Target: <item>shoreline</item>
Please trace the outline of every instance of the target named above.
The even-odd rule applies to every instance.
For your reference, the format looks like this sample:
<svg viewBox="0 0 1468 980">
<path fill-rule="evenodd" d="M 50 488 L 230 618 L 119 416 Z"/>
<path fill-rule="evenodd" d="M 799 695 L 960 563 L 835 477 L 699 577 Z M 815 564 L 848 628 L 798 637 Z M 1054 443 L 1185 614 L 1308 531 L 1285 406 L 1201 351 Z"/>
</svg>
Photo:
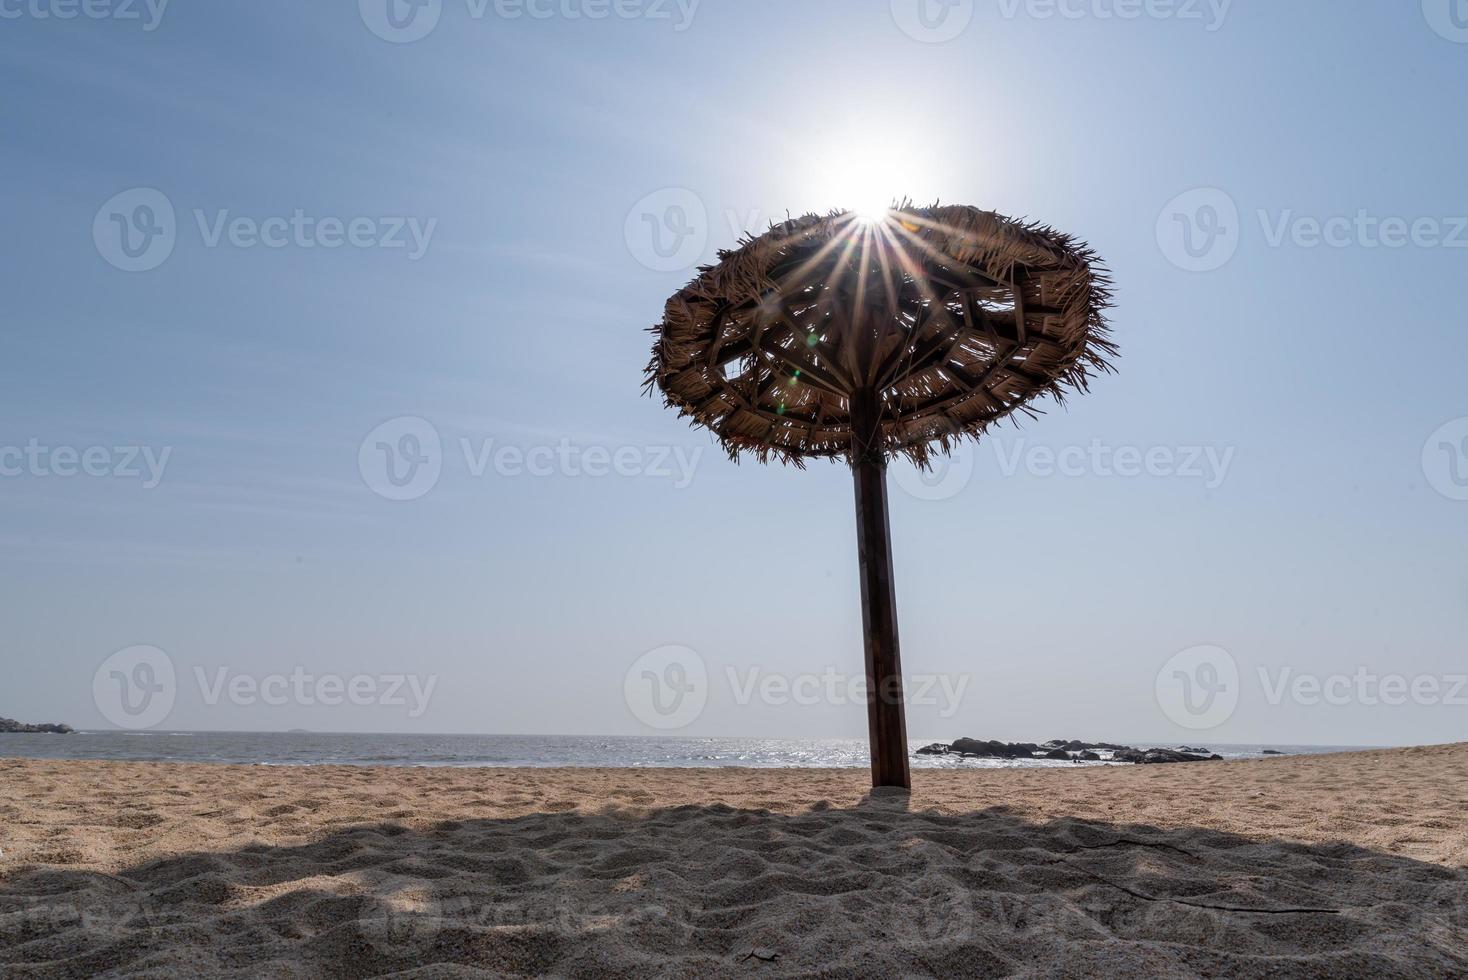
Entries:
<svg viewBox="0 0 1468 980">
<path fill-rule="evenodd" d="M 0 777 L 12 768 L 24 769 L 44 766 L 121 768 L 219 770 L 249 772 L 263 769 L 293 772 L 338 772 L 359 775 L 405 772 L 446 772 L 523 777 L 535 773 L 564 776 L 666 774 L 827 776 L 841 779 L 856 778 L 864 785 L 869 771 L 865 766 L 705 765 L 493 765 L 441 763 L 377 764 L 322 762 L 301 763 L 35 757 L 5 755 L 0 742 Z M 1362 760 L 1412 753 L 1462 754 L 1468 760 L 1468 742 L 1417 746 L 1352 748 L 1303 754 L 1275 754 L 1246 758 L 1228 758 L 1162 765 L 1114 762 L 1043 765 L 983 765 L 979 763 L 1015 761 L 994 759 L 967 759 L 968 767 L 912 769 L 927 781 L 971 777 L 1001 777 L 1012 774 L 1049 775 L 1144 771 L 1154 774 L 1184 770 L 1280 763 L 1303 760 Z M 915 775 L 914 796 L 919 795 Z M 1468 814 L 1463 825 L 1468 831 Z"/>
<path fill-rule="evenodd" d="M 778 738 L 663 735 L 615 736 L 371 735 L 297 733 L 225 733 L 96 732 L 61 739 L 45 735 L 0 736 L 0 757 L 280 765 L 354 765 L 465 768 L 660 767 L 677 768 L 870 768 L 869 747 L 865 740 L 853 738 Z M 1059 742 L 1054 745 L 1100 745 L 1098 752 L 1069 752 L 1070 758 L 1057 759 L 1048 751 L 1052 743 L 1038 743 L 1032 755 L 1011 751 L 1032 743 L 983 743 L 1006 751 L 932 752 L 934 746 L 952 747 L 972 740 L 929 744 L 914 738 L 910 766 L 915 770 L 964 770 L 1018 766 L 1092 765 L 1117 761 L 1108 743 Z M 1226 759 L 1364 751 L 1380 746 L 1214 743 L 1205 754 L 1218 753 Z M 1143 752 L 1156 748 L 1177 750 L 1175 743 L 1134 740 L 1128 744 Z"/>
</svg>

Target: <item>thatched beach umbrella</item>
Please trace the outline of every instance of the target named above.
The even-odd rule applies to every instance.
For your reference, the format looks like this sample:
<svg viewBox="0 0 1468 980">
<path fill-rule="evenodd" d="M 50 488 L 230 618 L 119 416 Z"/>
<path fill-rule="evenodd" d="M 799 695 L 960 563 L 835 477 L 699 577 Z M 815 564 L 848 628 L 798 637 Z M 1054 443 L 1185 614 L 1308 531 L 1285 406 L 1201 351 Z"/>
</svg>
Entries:
<svg viewBox="0 0 1468 980">
<path fill-rule="evenodd" d="M 866 218 L 847 212 L 789 220 L 727 252 L 668 301 L 647 372 L 647 386 L 662 390 L 666 403 L 714 432 L 733 459 L 745 452 L 801 466 L 808 457 L 844 458 L 854 473 L 873 779 L 874 786 L 910 786 L 885 478 L 887 459 L 900 454 L 925 468 L 934 452 L 947 453 L 960 438 L 979 438 L 992 424 L 1019 410 L 1033 416 L 1032 399 L 1085 389 L 1091 370 L 1108 370 L 1107 275 L 1086 245 L 1047 228 L 964 206 L 901 207 Z"/>
</svg>

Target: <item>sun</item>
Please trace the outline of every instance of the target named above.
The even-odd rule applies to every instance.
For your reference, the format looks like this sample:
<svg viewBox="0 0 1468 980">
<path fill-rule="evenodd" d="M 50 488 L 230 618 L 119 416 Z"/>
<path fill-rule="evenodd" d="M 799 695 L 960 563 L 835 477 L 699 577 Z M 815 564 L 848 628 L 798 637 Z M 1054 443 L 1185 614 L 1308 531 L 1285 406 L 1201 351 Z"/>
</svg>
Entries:
<svg viewBox="0 0 1468 980">
<path fill-rule="evenodd" d="M 907 153 L 896 147 L 883 145 L 868 138 L 847 143 L 829 157 L 822 181 L 826 192 L 838 207 L 847 208 L 862 224 L 875 225 L 884 222 L 899 198 L 906 194 L 914 178 L 914 163 Z"/>
<path fill-rule="evenodd" d="M 851 208 L 851 212 L 859 223 L 866 225 L 876 225 L 885 221 L 889 216 L 891 209 L 891 204 L 886 202 L 878 203 L 876 199 L 865 201 L 859 201 Z"/>
<path fill-rule="evenodd" d="M 780 143 L 790 164 L 782 168 L 778 200 L 797 203 L 803 211 L 817 213 L 846 212 L 854 229 L 893 230 L 899 219 L 900 207 L 908 202 L 929 202 L 953 196 L 977 180 L 980 161 L 942 145 L 913 136 L 944 130 L 906 103 L 898 104 L 893 94 L 880 88 L 861 97 L 859 113 L 821 118 Z M 949 160 L 959 158 L 967 160 L 962 173 L 956 172 Z"/>
</svg>

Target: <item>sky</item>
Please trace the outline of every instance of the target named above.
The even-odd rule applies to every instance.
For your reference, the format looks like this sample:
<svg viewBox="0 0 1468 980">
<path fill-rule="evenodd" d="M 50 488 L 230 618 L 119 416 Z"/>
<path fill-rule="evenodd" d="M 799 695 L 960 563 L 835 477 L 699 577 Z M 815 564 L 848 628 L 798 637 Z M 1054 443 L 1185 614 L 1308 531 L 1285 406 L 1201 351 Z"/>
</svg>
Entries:
<svg viewBox="0 0 1468 980">
<path fill-rule="evenodd" d="M 1448 0 L 1352 6 L 1321 0 L 683 0 L 343 0 L 319 4 L 0 0 L 0 195 L 10 233 L 0 237 L 0 715 L 93 728 L 711 735 L 862 736 L 861 627 L 850 472 L 840 465 L 739 465 L 640 387 L 662 304 L 720 250 L 788 215 L 906 198 L 967 204 L 1045 222 L 1091 243 L 1114 275 L 1117 372 L 1035 421 L 1001 429 L 928 476 L 894 463 L 890 507 L 910 733 L 919 738 L 1083 739 L 1375 745 L 1456 741 L 1468 736 L 1468 143 L 1459 120 L 1468 95 L 1468 14 Z"/>
</svg>

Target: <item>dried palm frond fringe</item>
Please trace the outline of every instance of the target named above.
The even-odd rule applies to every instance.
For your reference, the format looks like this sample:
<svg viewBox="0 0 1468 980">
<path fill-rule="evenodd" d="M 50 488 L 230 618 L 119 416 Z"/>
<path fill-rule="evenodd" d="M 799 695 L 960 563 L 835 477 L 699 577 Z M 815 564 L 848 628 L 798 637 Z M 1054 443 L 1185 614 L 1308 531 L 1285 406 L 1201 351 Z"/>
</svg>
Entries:
<svg viewBox="0 0 1468 980">
<path fill-rule="evenodd" d="M 656 334 L 644 387 L 662 391 L 667 405 L 713 431 L 733 459 L 746 452 L 799 465 L 808 457 L 849 457 L 852 451 L 851 398 L 856 391 L 876 391 L 881 415 L 880 449 L 926 467 L 933 452 L 947 453 L 964 437 L 979 438 L 992 424 L 1017 412 L 1036 416 L 1035 398 L 1085 390 L 1093 371 L 1109 372 L 1115 348 L 1108 338 L 1109 276 L 1087 245 L 1047 227 L 964 206 L 914 207 L 904 202 L 878 221 L 866 222 L 845 211 L 790 219 L 726 252 L 669 300 Z"/>
</svg>

